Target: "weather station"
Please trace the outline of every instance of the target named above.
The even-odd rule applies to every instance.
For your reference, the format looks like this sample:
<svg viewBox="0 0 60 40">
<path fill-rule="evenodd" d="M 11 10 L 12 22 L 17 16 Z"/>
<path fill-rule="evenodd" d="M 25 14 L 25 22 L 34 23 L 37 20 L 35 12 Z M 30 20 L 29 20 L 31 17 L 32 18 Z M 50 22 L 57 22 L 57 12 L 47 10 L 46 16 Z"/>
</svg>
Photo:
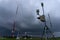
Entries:
<svg viewBox="0 0 60 40">
<path fill-rule="evenodd" d="M 47 25 L 46 19 L 47 21 L 44 11 L 44 3 L 42 1 L 41 4 L 43 15 L 40 15 L 39 12 L 40 12 L 38 8 L 36 11 L 36 12 L 39 17 L 36 18 L 41 21 L 43 23 L 44 27 L 43 28 L 43 32 L 41 38 L 41 40 L 51 40 L 52 37 L 52 40 L 55 40 L 55 37 L 53 33 Z M 48 13 L 48 15 L 50 22 L 50 28 L 52 25 L 50 18 L 50 15 Z M 50 39 L 48 36 L 48 32 L 50 35 Z"/>
</svg>

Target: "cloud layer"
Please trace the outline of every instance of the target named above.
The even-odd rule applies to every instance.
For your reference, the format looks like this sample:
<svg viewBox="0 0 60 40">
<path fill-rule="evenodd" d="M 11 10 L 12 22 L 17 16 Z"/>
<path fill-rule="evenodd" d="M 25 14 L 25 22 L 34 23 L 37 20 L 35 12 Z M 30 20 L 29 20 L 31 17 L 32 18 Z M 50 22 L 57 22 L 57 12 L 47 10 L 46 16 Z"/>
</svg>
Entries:
<svg viewBox="0 0 60 40">
<path fill-rule="evenodd" d="M 55 1 L 55 0 L 46 0 L 46 1 L 44 0 L 42 1 L 42 0 L 6 0 L 4 1 L 4 0 L 0 0 L 0 25 L 11 30 L 13 26 L 12 27 L 14 20 L 16 20 L 16 29 L 19 30 L 21 29 L 21 30 L 26 30 L 27 31 L 27 30 L 31 30 L 31 31 L 34 30 L 34 31 L 39 31 L 39 30 L 41 31 L 43 28 L 40 21 L 35 18 L 37 18 L 37 15 L 36 15 L 36 9 L 38 9 L 39 8 L 40 9 L 40 14 L 42 14 L 42 8 L 41 8 L 41 4 L 39 3 L 44 2 L 44 10 L 45 10 L 46 19 L 48 19 L 48 12 L 50 15 L 51 16 L 51 21 L 52 21 L 53 27 L 52 27 L 53 31 L 59 31 L 60 30 L 60 25 L 59 25 L 60 23 L 59 20 L 60 20 L 60 16 L 59 15 L 60 15 L 60 11 L 59 10 L 60 10 L 59 6 L 60 7 L 59 5 L 60 4 L 60 1 L 58 0 Z M 17 4 L 19 5 L 19 9 L 18 9 L 18 12 L 16 16 L 16 8 L 17 8 Z M 49 25 L 49 20 L 47 20 L 47 24 Z M 15 18 L 15 16 L 17 17 Z M 41 29 L 41 30 L 40 30 Z"/>
</svg>

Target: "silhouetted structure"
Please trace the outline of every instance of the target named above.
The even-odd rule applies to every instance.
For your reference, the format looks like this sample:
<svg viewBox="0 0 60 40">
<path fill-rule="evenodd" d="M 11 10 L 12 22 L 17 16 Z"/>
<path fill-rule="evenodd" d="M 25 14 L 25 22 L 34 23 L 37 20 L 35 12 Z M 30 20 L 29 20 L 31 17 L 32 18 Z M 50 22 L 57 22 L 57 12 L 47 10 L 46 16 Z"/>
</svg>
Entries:
<svg viewBox="0 0 60 40">
<path fill-rule="evenodd" d="M 19 5 L 17 3 L 16 13 L 13 23 L 12 31 L 12 35 L 10 36 L 15 37 L 16 27 L 16 19 L 18 11 Z"/>
<path fill-rule="evenodd" d="M 44 15 L 39 15 L 39 9 L 36 10 L 37 14 L 39 17 L 36 18 L 38 19 L 45 24 L 44 25 L 42 36 L 41 40 L 51 40 L 49 39 L 48 38 L 48 34 L 50 34 L 50 37 L 54 39 L 52 40 L 56 40 L 54 38 L 54 34 L 53 33 L 47 25 L 46 23 L 46 19 L 44 13 L 44 5 L 45 4 L 41 3 L 43 14 Z M 50 26 L 52 26 L 49 14 L 48 14 L 50 22 Z"/>
</svg>

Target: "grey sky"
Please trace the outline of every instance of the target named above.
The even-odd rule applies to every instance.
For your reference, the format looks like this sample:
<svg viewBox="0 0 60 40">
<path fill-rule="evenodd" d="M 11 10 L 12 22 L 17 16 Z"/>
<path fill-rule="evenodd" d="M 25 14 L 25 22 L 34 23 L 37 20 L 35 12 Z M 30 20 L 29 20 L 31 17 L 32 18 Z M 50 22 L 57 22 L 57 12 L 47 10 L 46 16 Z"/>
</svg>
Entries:
<svg viewBox="0 0 60 40">
<path fill-rule="evenodd" d="M 21 29 L 25 29 L 26 30 L 27 29 L 34 30 L 32 29 L 36 30 L 36 28 L 38 32 L 38 30 L 42 29 L 41 22 L 40 21 L 35 18 L 37 18 L 36 14 L 35 10 L 36 12 L 36 8 L 37 10 L 39 7 L 41 16 L 42 14 L 42 9 L 40 3 L 43 2 L 44 2 L 44 7 L 46 18 L 48 19 L 48 12 L 50 14 L 52 23 L 53 25 L 52 29 L 57 32 L 60 32 L 60 21 L 59 23 L 60 17 L 60 7 L 59 9 L 60 5 L 60 1 L 58 0 L 0 0 L 0 26 L 2 26 L 11 30 L 12 29 L 12 25 L 14 21 L 15 18 L 16 21 L 16 28 L 20 30 Z M 16 14 L 16 8 L 18 3 L 19 7 L 17 17 Z M 15 15 L 16 16 L 16 20 L 15 17 Z M 50 23 L 48 22 L 47 22 L 48 24 Z M 47 21 L 48 21 L 49 20 L 47 20 Z M 41 29 L 39 29 L 39 28 L 40 28 Z"/>
</svg>

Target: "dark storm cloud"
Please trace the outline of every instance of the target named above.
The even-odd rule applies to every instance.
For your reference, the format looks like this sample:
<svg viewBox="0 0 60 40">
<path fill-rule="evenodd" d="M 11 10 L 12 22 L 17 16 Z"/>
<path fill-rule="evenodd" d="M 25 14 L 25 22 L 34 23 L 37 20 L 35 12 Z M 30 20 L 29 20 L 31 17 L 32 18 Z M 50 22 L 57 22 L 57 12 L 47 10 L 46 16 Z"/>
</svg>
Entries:
<svg viewBox="0 0 60 40">
<path fill-rule="evenodd" d="M 35 32 L 39 31 L 38 32 L 42 30 L 43 29 L 41 25 L 41 21 L 40 23 L 39 20 L 36 19 L 37 15 L 36 17 L 36 12 L 35 12 L 38 7 L 40 10 L 40 14 L 42 14 L 42 9 L 40 5 L 40 4 L 42 0 L 41 1 L 39 0 L 35 1 L 37 0 L 4 0 L 6 1 L 2 0 L 0 4 L 0 25 L 2 25 L 2 26 L 7 28 L 11 30 L 12 29 L 12 25 L 14 21 L 16 15 L 16 26 L 17 30 L 24 31 L 28 31 L 26 30 L 31 31 L 37 31 Z M 55 31 L 59 31 L 60 26 L 59 28 L 60 25 L 58 24 L 60 24 L 59 19 L 60 21 L 59 17 L 60 19 L 59 13 L 60 13 L 59 9 L 60 11 L 59 6 L 60 8 L 59 4 L 60 4 L 58 0 L 54 1 L 55 0 L 47 0 L 42 2 L 44 2 L 44 8 L 46 17 L 48 20 L 47 14 L 49 13 L 51 17 L 51 20 L 53 25 L 52 29 Z M 19 7 L 17 17 L 16 14 L 16 8 L 18 3 Z M 3 4 L 3 2 L 4 2 L 4 3 Z"/>
<path fill-rule="evenodd" d="M 0 25 L 9 29 L 11 29 L 11 25 L 10 27 L 9 24 L 12 24 L 15 14 L 14 13 L 15 7 L 13 11 L 13 8 L 12 10 L 13 6 L 14 3 L 12 2 L 8 0 L 4 1 L 5 0 L 1 0 L 0 7 Z M 13 3 L 12 5 L 11 3 L 12 3 Z M 3 2 L 4 2 L 4 3 L 3 4 Z M 15 6 L 16 5 L 14 5 L 14 6 Z"/>
<path fill-rule="evenodd" d="M 36 24 L 39 25 L 39 21 L 38 20 L 36 20 L 36 18 L 37 16 L 36 16 L 36 12 L 35 12 L 38 7 L 40 9 L 40 11 L 42 11 L 41 6 L 40 6 L 41 1 L 39 2 L 39 0 L 36 1 L 34 0 L 31 2 L 31 0 L 28 1 L 28 0 L 22 0 L 22 3 L 21 4 L 22 4 L 22 8 L 21 11 L 22 11 L 22 20 L 23 22 L 20 25 L 22 24 L 24 24 L 25 26 L 20 26 L 24 28 L 25 27 L 25 28 L 34 28 L 34 26 L 33 25 L 36 25 Z M 57 31 L 59 31 L 59 30 L 56 30 L 56 26 L 58 26 L 57 29 L 60 27 L 57 25 L 59 23 L 59 18 L 56 15 L 58 15 L 59 13 L 57 14 L 57 12 L 59 12 L 59 10 L 57 9 L 60 8 L 58 7 L 59 5 L 58 1 L 54 1 L 54 0 L 49 0 L 50 1 L 46 0 L 46 1 L 43 1 L 45 4 L 44 3 L 45 6 L 44 9 L 45 9 L 45 14 L 46 14 L 46 16 L 48 15 L 48 12 L 50 15 L 51 16 L 52 24 L 53 24 L 53 28 L 52 29 Z M 42 28 L 40 26 L 37 27 L 37 25 L 36 28 Z M 48 17 L 46 17 L 48 19 Z M 56 24 L 56 26 L 54 26 Z M 42 13 L 42 12 L 39 12 Z M 26 16 L 26 15 L 28 15 Z M 26 21 L 24 22 L 24 21 Z M 56 22 L 54 23 L 54 22 Z M 30 3 L 31 2 L 31 3 Z M 58 5 L 57 4 L 58 4 Z M 58 7 L 58 8 L 57 8 Z M 57 20 L 58 20 L 58 21 Z M 48 23 L 48 22 L 47 22 Z M 40 24 L 41 24 L 41 23 Z M 26 27 L 25 26 L 26 26 Z M 32 27 L 33 26 L 33 27 Z"/>
</svg>

